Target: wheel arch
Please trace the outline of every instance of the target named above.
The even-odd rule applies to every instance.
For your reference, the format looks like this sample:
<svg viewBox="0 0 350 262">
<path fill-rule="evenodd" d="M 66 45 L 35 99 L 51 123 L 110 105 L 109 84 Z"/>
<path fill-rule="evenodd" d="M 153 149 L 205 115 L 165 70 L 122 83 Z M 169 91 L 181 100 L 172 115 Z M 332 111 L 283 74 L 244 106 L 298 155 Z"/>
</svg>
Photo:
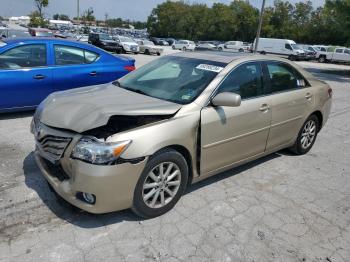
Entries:
<svg viewBox="0 0 350 262">
<path fill-rule="evenodd" d="M 193 178 L 193 168 L 192 157 L 190 151 L 184 146 L 176 144 L 174 144 L 162 148 L 156 151 L 153 155 L 160 153 L 160 152 L 165 150 L 170 149 L 174 150 L 181 154 L 185 159 L 186 162 L 188 166 L 188 181 L 187 186 L 190 185 L 191 185 Z"/>
<path fill-rule="evenodd" d="M 323 116 L 321 112 L 322 111 L 317 110 L 315 111 L 311 114 L 309 115 L 314 115 L 318 118 L 319 124 L 319 129 L 320 131 L 323 125 Z"/>
</svg>

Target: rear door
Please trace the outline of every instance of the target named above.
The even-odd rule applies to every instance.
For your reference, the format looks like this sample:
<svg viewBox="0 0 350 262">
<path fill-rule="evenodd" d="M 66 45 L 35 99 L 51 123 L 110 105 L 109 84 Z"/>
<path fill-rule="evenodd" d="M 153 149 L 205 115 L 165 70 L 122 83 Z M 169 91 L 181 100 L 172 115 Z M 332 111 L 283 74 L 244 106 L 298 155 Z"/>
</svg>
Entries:
<svg viewBox="0 0 350 262">
<path fill-rule="evenodd" d="M 104 69 L 98 61 L 99 59 L 99 54 L 94 52 L 73 46 L 61 44 L 53 44 L 52 49 L 54 59 L 53 76 L 53 86 L 55 91 L 69 89 L 105 83 L 110 81 L 109 77 L 108 68 Z"/>
<path fill-rule="evenodd" d="M 44 43 L 27 44 L 23 44 L 6 50 L 0 54 L 0 109 L 29 108 L 36 106 L 49 95 L 53 91 L 52 84 L 52 71 L 47 65 L 48 51 L 47 44 L 43 42 Z"/>
<path fill-rule="evenodd" d="M 266 76 L 266 78 L 269 83 L 270 105 L 272 116 L 269 138 L 267 144 L 267 150 L 274 149 L 278 147 L 282 147 L 291 143 L 296 137 L 306 117 L 310 114 L 313 107 L 315 98 L 313 89 L 309 87 L 306 81 L 301 74 L 288 64 L 283 62 L 275 61 L 269 61 L 264 63 L 265 64 L 264 69 Z"/>
</svg>

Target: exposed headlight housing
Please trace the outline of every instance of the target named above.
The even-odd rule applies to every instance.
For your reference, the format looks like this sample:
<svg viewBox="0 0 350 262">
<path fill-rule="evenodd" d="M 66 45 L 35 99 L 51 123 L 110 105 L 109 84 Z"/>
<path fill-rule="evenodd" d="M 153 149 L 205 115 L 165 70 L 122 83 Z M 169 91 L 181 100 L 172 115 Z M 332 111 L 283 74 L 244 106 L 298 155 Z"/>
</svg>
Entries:
<svg viewBox="0 0 350 262">
<path fill-rule="evenodd" d="M 109 165 L 114 163 L 118 158 L 127 148 L 130 144 L 131 140 L 116 142 L 107 142 L 101 141 L 94 137 L 82 137 L 78 143 L 75 146 L 71 155 L 72 158 L 81 160 L 92 164 L 101 165 Z"/>
</svg>

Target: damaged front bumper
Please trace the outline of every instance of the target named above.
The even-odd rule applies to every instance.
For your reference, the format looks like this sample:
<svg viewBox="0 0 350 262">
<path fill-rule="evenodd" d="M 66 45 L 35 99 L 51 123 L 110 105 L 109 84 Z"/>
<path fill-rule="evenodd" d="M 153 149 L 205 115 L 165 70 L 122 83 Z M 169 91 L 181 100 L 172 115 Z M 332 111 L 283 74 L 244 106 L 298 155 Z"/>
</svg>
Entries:
<svg viewBox="0 0 350 262">
<path fill-rule="evenodd" d="M 39 132 L 33 130 L 36 137 L 36 141 L 35 160 L 43 175 L 58 195 L 73 205 L 91 213 L 105 213 L 130 208 L 132 205 L 134 190 L 137 182 L 147 162 L 147 158 L 142 158 L 135 162 L 130 162 L 126 161 L 113 165 L 95 165 L 71 158 L 70 155 L 76 143 L 81 136 L 79 135 L 74 136 L 70 133 L 50 128 L 46 126 L 42 126 L 40 130 L 40 134 L 34 132 Z M 60 138 L 65 137 L 70 137 L 71 141 L 62 154 L 59 160 L 55 161 L 47 155 L 46 149 L 50 146 L 47 141 L 51 141 L 52 137 Z M 83 193 L 87 193 L 95 197 L 94 203 L 88 203 L 82 196 Z M 38 135 L 44 137 L 38 139 Z M 45 141 L 45 147 L 41 144 Z"/>
</svg>

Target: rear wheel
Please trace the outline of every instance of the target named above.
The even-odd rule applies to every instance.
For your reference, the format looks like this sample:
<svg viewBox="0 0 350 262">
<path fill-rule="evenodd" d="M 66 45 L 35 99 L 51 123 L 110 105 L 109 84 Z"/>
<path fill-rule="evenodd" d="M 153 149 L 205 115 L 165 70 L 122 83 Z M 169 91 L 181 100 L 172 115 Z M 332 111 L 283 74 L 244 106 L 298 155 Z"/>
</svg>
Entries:
<svg viewBox="0 0 350 262">
<path fill-rule="evenodd" d="M 175 46 L 173 44 L 172 49 L 175 50 Z"/>
<path fill-rule="evenodd" d="M 146 48 L 145 53 L 146 55 L 150 55 L 150 51 L 147 49 Z"/>
<path fill-rule="evenodd" d="M 240 48 L 242 49 L 239 49 L 239 52 L 244 52 L 244 49 Z"/>
<path fill-rule="evenodd" d="M 319 129 L 319 121 L 316 115 L 311 115 L 305 122 L 300 130 L 296 141 L 294 145 L 289 149 L 293 152 L 299 155 L 305 154 L 310 151 L 316 139 Z"/>
<path fill-rule="evenodd" d="M 223 48 L 221 47 L 218 48 L 219 51 L 223 51 Z"/>
<path fill-rule="evenodd" d="M 184 51 L 186 51 L 187 50 L 185 46 L 181 49 Z"/>
<path fill-rule="evenodd" d="M 135 188 L 132 210 L 138 215 L 145 218 L 150 218 L 162 215 L 173 208 L 184 192 L 187 184 L 188 176 L 188 168 L 187 163 L 183 156 L 178 152 L 172 149 L 168 149 L 159 152 L 150 159 L 140 177 Z"/>
</svg>

